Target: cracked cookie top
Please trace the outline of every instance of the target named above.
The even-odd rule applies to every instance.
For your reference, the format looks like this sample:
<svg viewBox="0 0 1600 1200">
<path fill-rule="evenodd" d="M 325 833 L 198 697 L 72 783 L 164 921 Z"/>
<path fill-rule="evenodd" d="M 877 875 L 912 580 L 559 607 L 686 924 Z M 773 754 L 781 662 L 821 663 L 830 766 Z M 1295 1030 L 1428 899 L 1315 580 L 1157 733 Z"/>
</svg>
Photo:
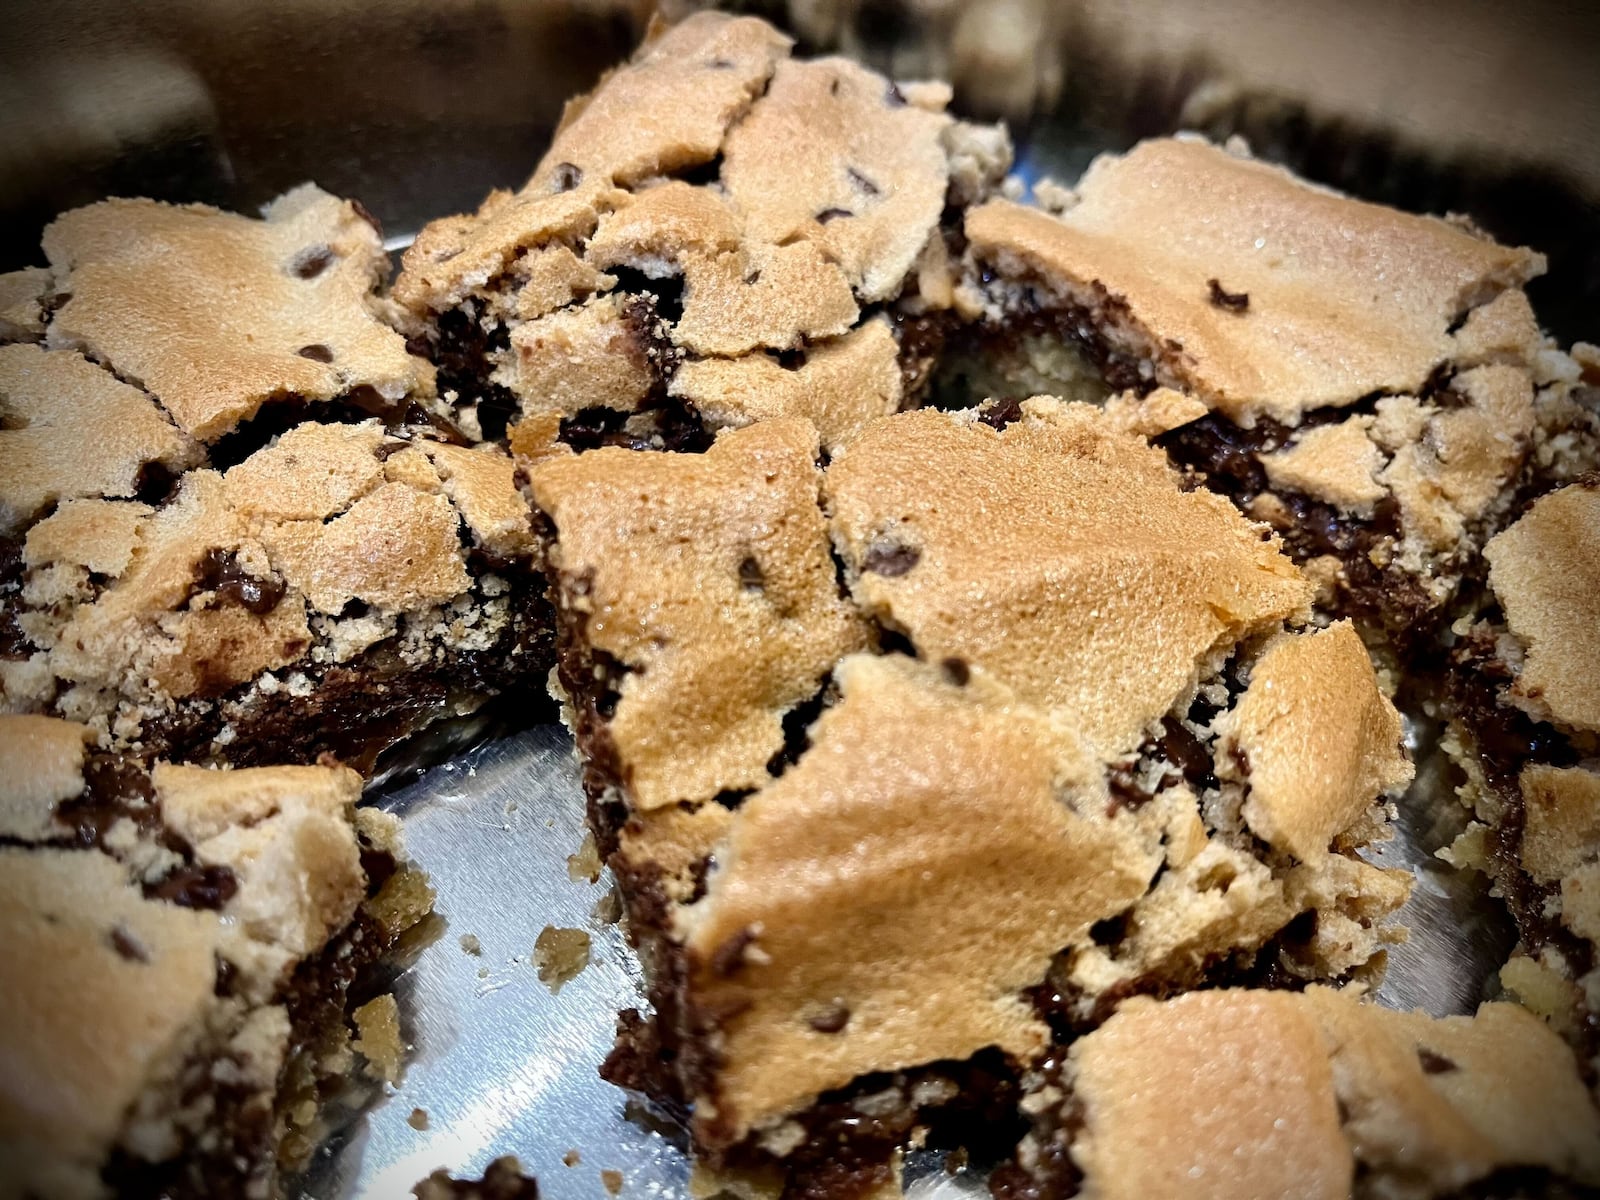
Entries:
<svg viewBox="0 0 1600 1200">
<path fill-rule="evenodd" d="M 1291 425 L 1310 408 L 1347 405 L 1374 393 L 1417 394 L 1437 365 L 1455 357 L 1455 329 L 1473 310 L 1543 271 L 1544 259 L 1529 250 L 1502 247 L 1462 225 L 1354 200 L 1297 179 L 1286 171 L 1190 138 L 1147 140 L 1125 154 L 1097 158 L 1060 216 L 998 200 L 973 211 L 966 220 L 971 262 L 1013 280 L 1028 280 L 1056 302 L 1081 308 L 1107 346 L 1142 364 L 1148 381 L 1185 389 L 1242 424 L 1263 416 Z"/>
<path fill-rule="evenodd" d="M 1087 406 L 1036 399 L 1023 403 L 1020 418 L 997 431 L 977 416 L 926 410 L 880 419 L 841 452 L 827 471 L 827 490 L 835 539 L 850 571 L 854 595 L 868 613 L 906 635 L 928 660 L 954 659 L 987 669 L 1027 700 L 1058 713 L 1107 758 L 1127 751 L 1240 640 L 1305 612 L 1311 589 L 1268 531 L 1241 517 L 1227 501 L 1203 491 L 1184 491 L 1163 455 Z"/>
<path fill-rule="evenodd" d="M 432 368 L 407 352 L 402 337 L 379 319 L 372 306 L 388 265 L 380 234 L 358 206 L 307 184 L 273 201 L 258 220 L 198 205 L 176 206 L 148 200 L 111 199 L 63 214 L 46 229 L 43 241 L 57 291 L 69 297 L 51 316 L 47 339 L 50 346 L 75 348 L 151 394 L 186 434 L 211 442 L 277 399 L 326 402 L 368 389 L 384 404 L 398 408 L 407 397 L 432 395 Z"/>
</svg>

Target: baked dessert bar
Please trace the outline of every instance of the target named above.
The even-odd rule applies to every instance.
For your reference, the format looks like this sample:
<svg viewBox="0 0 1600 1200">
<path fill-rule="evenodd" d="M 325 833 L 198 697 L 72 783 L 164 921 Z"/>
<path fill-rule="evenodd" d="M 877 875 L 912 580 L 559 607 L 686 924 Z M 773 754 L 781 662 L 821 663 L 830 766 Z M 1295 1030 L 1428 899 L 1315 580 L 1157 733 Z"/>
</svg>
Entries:
<svg viewBox="0 0 1600 1200">
<path fill-rule="evenodd" d="M 1600 1117 L 1580 1080 L 1570 1050 L 1516 1004 L 1487 1003 L 1473 1016 L 1437 1018 L 1365 1004 L 1349 993 L 1316 986 L 1303 993 L 1242 990 L 1201 991 L 1161 1002 L 1139 998 L 1028 1077 L 1024 1107 L 1033 1120 L 1014 1161 L 996 1172 L 990 1188 L 1002 1200 L 1088 1196 L 1117 1200 L 1295 1196 L 1307 1198 L 1477 1196 L 1577 1196 L 1600 1184 Z"/>
<path fill-rule="evenodd" d="M 595 833 L 614 870 L 650 982 L 653 1017 L 625 1014 L 608 1076 L 687 1116 L 703 1163 L 712 1170 L 785 1173 L 824 1194 L 853 1194 L 886 1179 L 894 1153 L 921 1127 L 972 1138 L 1052 1040 L 1096 1025 L 1123 997 L 1245 978 L 1288 985 L 1373 971 L 1409 880 L 1365 864 L 1353 851 L 1383 834 L 1385 801 L 1411 779 L 1398 721 L 1350 624 L 1304 629 L 1312 588 L 1266 531 L 1208 492 L 1184 489 L 1163 455 L 1098 408 L 1031 399 L 1009 415 L 920 411 L 876 420 L 818 471 L 815 434 L 798 421 L 770 421 L 724 435 L 703 455 L 600 450 L 537 464 L 530 489 L 549 521 L 547 555 L 558 590 L 559 677 L 571 703 Z"/>
<path fill-rule="evenodd" d="M 1405 652 L 1435 632 L 1464 573 L 1473 572 L 1477 550 L 1507 513 L 1536 443 L 1560 439 L 1575 425 L 1592 427 L 1594 402 L 1575 403 L 1581 370 L 1540 333 L 1521 286 L 1544 269 L 1543 259 L 1532 251 L 1498 246 L 1463 222 L 1415 216 L 1353 200 L 1299 181 L 1283 170 L 1195 138 L 1146 141 L 1123 155 L 1099 158 L 1073 192 L 1044 189 L 1057 213 L 997 200 L 969 212 L 966 301 L 983 316 L 977 347 L 1000 364 L 981 379 L 997 396 L 1043 390 L 1080 398 L 1177 392 L 1197 415 L 1161 439 L 1175 462 L 1281 532 L 1290 551 L 1321 586 L 1330 611 L 1356 617 Z"/>
<path fill-rule="evenodd" d="M 702 12 L 651 36 L 632 59 L 568 107 L 550 148 L 523 189 L 493 194 L 475 214 L 434 221 L 407 252 L 393 295 L 409 316 L 413 347 L 440 365 L 439 385 L 465 422 L 493 439 L 514 419 L 535 443 L 559 435 L 581 447 L 605 444 L 702 449 L 709 431 L 782 415 L 807 416 L 831 450 L 872 417 L 895 411 L 918 396 L 950 316 L 958 229 L 946 215 L 995 191 L 1010 159 L 1004 131 L 956 122 L 945 113 L 946 85 L 897 85 L 844 59 L 791 59 L 788 39 L 760 20 Z"/>
<path fill-rule="evenodd" d="M 1514 916 L 1521 938 L 1516 957 L 1502 972 L 1502 983 L 1576 1042 L 1592 1074 L 1600 1065 L 1600 807 L 1600 687 L 1595 668 L 1600 659 L 1600 482 L 1592 478 L 1546 494 L 1486 546 L 1487 590 L 1477 610 L 1457 623 L 1444 708 L 1449 725 L 1442 745 L 1465 771 L 1460 793 L 1476 819 L 1445 855 L 1457 864 L 1485 871 Z"/>
<path fill-rule="evenodd" d="M 548 669 L 551 633 L 528 509 L 516 485 L 512 459 L 500 450 L 435 441 L 411 427 L 306 422 L 225 471 L 194 465 L 166 488 L 140 490 L 141 461 L 185 463 L 201 451 L 137 392 L 73 353 L 20 345 L 0 348 L 0 404 L 23 413 L 37 396 L 45 420 L 0 433 L 0 461 L 19 468 L 0 477 L 9 512 L 31 518 L 8 527 L 0 632 L 0 701 L 8 710 L 50 712 L 90 724 L 103 744 L 148 756 L 249 765 L 314 761 L 324 751 L 367 773 L 383 749 L 434 720 L 470 711 L 500 691 L 532 688 Z"/>
<path fill-rule="evenodd" d="M 348 1019 L 383 990 L 386 965 L 433 903 L 425 877 L 403 861 L 396 818 L 354 807 L 362 781 L 351 769 L 316 766 L 227 771 L 159 763 L 151 770 L 128 758 L 90 749 L 88 729 L 49 717 L 0 715 L 0 924 L 5 942 L 6 1018 L 0 1030 L 0 1173 L 9 1196 L 167 1196 L 270 1195 L 280 1171 L 303 1165 L 326 1133 L 336 1097 L 360 1079 Z M 391 1051 L 364 1042 L 366 1057 L 382 1065 Z"/>
</svg>

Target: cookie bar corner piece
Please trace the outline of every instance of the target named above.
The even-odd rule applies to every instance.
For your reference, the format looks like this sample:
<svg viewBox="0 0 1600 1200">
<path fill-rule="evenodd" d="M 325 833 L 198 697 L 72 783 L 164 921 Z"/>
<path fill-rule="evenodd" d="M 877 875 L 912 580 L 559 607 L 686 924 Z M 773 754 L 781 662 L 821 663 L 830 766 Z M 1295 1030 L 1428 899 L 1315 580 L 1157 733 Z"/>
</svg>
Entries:
<svg viewBox="0 0 1600 1200">
<path fill-rule="evenodd" d="M 400 417 L 410 402 L 434 395 L 433 367 L 408 352 L 401 334 L 380 320 L 376 299 L 389 268 L 380 233 L 361 206 L 305 184 L 271 202 L 259 220 L 198 205 L 177 206 L 144 199 L 108 199 L 61 215 L 46 229 L 43 242 L 57 290 L 68 298 L 50 314 L 46 345 L 77 350 L 152 396 L 185 434 L 212 443 L 273 404 L 344 404 L 379 415 Z"/>
<path fill-rule="evenodd" d="M 407 874 L 395 820 L 354 811 L 361 782 L 353 771 L 319 767 L 224 771 L 158 765 L 153 772 L 120 756 L 90 750 L 84 727 L 37 716 L 0 716 L 0 827 L 5 837 L 0 910 L 9 955 L 8 1018 L 0 1034 L 9 1068 L 0 1084 L 0 1164 L 39 1194 L 100 1196 L 119 1178 L 137 1172 L 177 1197 L 271 1188 L 293 1140 L 308 1152 L 319 1138 L 316 1098 L 349 1035 L 343 1021 L 349 996 L 422 912 L 389 923 L 373 915 L 391 882 Z"/>
<path fill-rule="evenodd" d="M 1262 1197 L 1290 1194 L 1333 1198 L 1349 1196 L 1358 1174 L 1375 1193 L 1448 1197 L 1503 1170 L 1536 1189 L 1593 1186 L 1600 1163 L 1600 1119 L 1564 1044 L 1532 1018 L 1512 1005 L 1486 1004 L 1475 1016 L 1442 1018 L 1387 1010 L 1324 987 L 1303 992 L 1201 991 L 1164 1001 L 1137 998 L 1067 1051 L 1065 1068 L 1041 1087 L 1032 1111 L 1048 1114 L 1023 1141 L 1022 1173 L 1047 1195 L 1074 1194 L 1075 1176 L 1097 1196 Z"/>
</svg>

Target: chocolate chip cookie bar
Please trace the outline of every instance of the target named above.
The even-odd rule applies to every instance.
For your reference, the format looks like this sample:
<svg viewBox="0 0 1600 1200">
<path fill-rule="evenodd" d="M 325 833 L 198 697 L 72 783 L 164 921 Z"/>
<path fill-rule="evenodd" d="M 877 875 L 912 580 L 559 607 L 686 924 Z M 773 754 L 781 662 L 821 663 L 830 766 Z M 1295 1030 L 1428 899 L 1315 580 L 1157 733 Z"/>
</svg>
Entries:
<svg viewBox="0 0 1600 1200">
<path fill-rule="evenodd" d="M 1484 549 L 1489 565 L 1486 595 L 1478 611 L 1459 620 L 1444 711 L 1450 724 L 1443 745 L 1465 772 L 1460 791 L 1475 820 L 1445 855 L 1457 864 L 1484 870 L 1510 909 L 1521 937 L 1516 956 L 1501 974 L 1505 985 L 1572 1039 L 1587 1059 L 1600 1054 L 1595 1014 L 1600 1012 L 1600 973 L 1596 955 L 1600 934 L 1600 792 L 1600 698 L 1594 665 L 1600 662 L 1600 611 L 1595 598 L 1600 566 L 1600 486 L 1592 479 L 1545 494 Z"/>
<path fill-rule="evenodd" d="M 786 1175 L 832 1194 L 853 1194 L 888 1179 L 894 1155 L 914 1134 L 972 1138 L 1054 1040 L 1094 1027 L 1125 997 L 1242 979 L 1290 985 L 1374 971 L 1409 881 L 1364 863 L 1353 851 L 1383 834 L 1385 802 L 1411 779 L 1398 721 L 1350 624 L 1306 628 L 1311 588 L 1268 531 L 1206 491 L 1186 491 L 1163 455 L 1098 408 L 1031 400 L 994 425 L 981 413 L 914 412 L 876 420 L 819 470 L 815 431 L 781 419 L 723 434 L 705 454 L 635 454 L 612 448 L 542 462 L 530 473 L 559 597 L 560 679 L 571 703 L 595 833 L 614 870 L 650 982 L 651 1018 L 627 1013 L 607 1074 L 688 1118 L 703 1165 L 713 1171 Z"/>
<path fill-rule="evenodd" d="M 1600 1119 L 1566 1046 L 1518 1005 L 1487 1003 L 1474 1015 L 1439 1019 L 1362 1002 L 1349 993 L 1316 986 L 1303 993 L 1245 990 L 1200 991 L 1162 1002 L 1139 998 L 1029 1076 L 1024 1107 L 1034 1118 L 1014 1161 L 996 1171 L 991 1190 L 1002 1200 L 1089 1195 L 1111 1199 L 1289 1196 L 1343 1200 L 1348 1197 L 1577 1196 L 1600 1183 Z"/>
<path fill-rule="evenodd" d="M 1463 576 L 1476 571 L 1477 551 L 1503 520 L 1538 446 L 1592 423 L 1593 398 L 1573 398 L 1582 372 L 1541 334 L 1521 287 L 1545 266 L 1536 252 L 1497 245 L 1464 222 L 1415 216 L 1356 201 L 1301 182 L 1283 170 L 1195 139 L 1168 139 L 1097 160 L 1071 194 L 1054 194 L 1056 213 L 996 200 L 968 214 L 967 301 L 982 315 L 976 344 L 993 360 L 983 382 L 1003 395 L 1047 391 L 1093 400 L 1114 393 L 1186 403 L 1194 416 L 1161 439 L 1175 462 L 1281 532 L 1291 553 L 1319 583 L 1330 611 L 1353 616 L 1403 649 L 1427 643 Z"/>
<path fill-rule="evenodd" d="M 433 904 L 426 878 L 403 861 L 396 818 L 355 807 L 362 780 L 346 768 L 313 766 L 226 771 L 158 763 L 152 770 L 126 757 L 91 749 L 87 728 L 44 716 L 0 716 L 0 920 L 6 947 L 6 1019 L 0 1026 L 0 1169 L 10 1194 L 61 1196 L 270 1195 L 280 1170 L 302 1166 L 327 1132 L 339 1095 L 388 1068 L 383 1054 L 369 1043 L 352 1048 L 349 1020 L 380 991 L 385 964 Z"/>
<path fill-rule="evenodd" d="M 966 125 L 945 114 L 946 85 L 897 85 L 844 59 L 794 60 L 788 39 L 760 20 L 702 12 L 651 36 L 632 59 L 568 107 L 553 143 L 522 190 L 492 194 L 476 214 L 435 221 L 408 251 L 393 296 L 409 315 L 413 347 L 440 365 L 439 384 L 466 422 L 496 438 L 509 422 L 527 423 L 526 437 L 561 438 L 580 447 L 609 443 L 682 449 L 703 448 L 708 432 L 785 414 L 809 418 L 830 450 L 875 416 L 891 413 L 921 393 L 953 301 L 956 226 L 945 216 L 995 191 L 1010 158 L 1003 130 Z"/>
</svg>

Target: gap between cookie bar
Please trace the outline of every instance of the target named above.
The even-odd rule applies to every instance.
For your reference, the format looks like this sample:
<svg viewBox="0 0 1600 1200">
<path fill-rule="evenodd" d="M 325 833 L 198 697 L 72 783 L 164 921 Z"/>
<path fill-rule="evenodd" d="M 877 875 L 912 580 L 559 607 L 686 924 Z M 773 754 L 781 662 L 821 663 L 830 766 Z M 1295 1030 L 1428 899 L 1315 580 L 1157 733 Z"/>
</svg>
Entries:
<svg viewBox="0 0 1600 1200">
<path fill-rule="evenodd" d="M 1006 398 L 1047 391 L 1098 402 L 1119 392 L 1130 406 L 1175 392 L 1205 407 L 1178 414 L 1169 398 L 1147 420 L 1176 464 L 1281 532 L 1291 553 L 1317 581 L 1326 610 L 1351 616 L 1400 658 L 1426 648 L 1441 628 L 1458 585 L 1482 575 L 1477 550 L 1511 512 L 1533 473 L 1563 470 L 1575 431 L 1594 430 L 1595 395 L 1582 386 L 1580 367 L 1542 335 L 1520 286 L 1544 268 L 1537 253 L 1497 246 L 1465 223 L 1399 213 L 1302 183 L 1283 170 L 1190 137 L 1149 141 L 1097 161 L 1054 213 L 994 200 L 969 212 L 961 305 L 978 318 L 949 362 L 945 386 Z"/>
<path fill-rule="evenodd" d="M 795 421 L 770 421 L 726 435 L 701 456 L 601 450 L 535 465 L 530 489 L 549 522 L 545 553 L 558 589 L 561 678 L 583 757 L 592 826 L 616 873 L 650 985 L 653 1017 L 626 1013 L 607 1075 L 690 1121 L 705 1170 L 787 1174 L 824 1194 L 853 1195 L 888 1177 L 896 1148 L 922 1137 L 1001 1154 L 1013 1116 L 1019 1070 L 1052 1042 L 1096 1025 L 1124 995 L 1255 978 L 1286 987 L 1357 972 L 1383 945 L 1383 916 L 1405 900 L 1405 881 L 1361 863 L 1348 849 L 1382 833 L 1372 804 L 1410 779 L 1394 715 L 1351 628 L 1282 633 L 1285 617 L 1303 620 L 1311 589 L 1278 550 L 1220 499 L 1183 490 L 1161 455 L 1093 409 L 1032 402 L 1002 431 L 969 414 L 913 413 L 879 420 L 820 471 L 814 433 Z M 1097 607 L 1117 607 L 1132 662 L 1158 638 L 1172 650 L 1104 705 L 1095 703 L 1096 682 L 1035 670 L 1040 653 L 1058 666 L 1094 656 Z M 1307 746 L 1337 765 L 1330 790 L 1304 790 L 1291 766 Z M 1114 516 L 1125 535 L 1131 495 L 1139 543 L 1114 546 L 1092 524 Z M 662 758 L 653 737 L 675 727 L 695 730 L 694 749 Z M 1105 582 L 1138 560 L 1153 566 L 1118 593 Z M 983 512 L 991 571 L 972 542 L 971 512 Z M 1095 880 L 1065 908 L 1057 879 Z M 1010 803 L 984 810 L 1000 778 Z M 831 667 L 836 685 L 804 709 Z M 1104 673 L 1129 673 L 1102 647 Z M 934 903 L 955 887 L 972 905 Z M 926 622 L 952 603 L 950 628 Z M 924 869 L 945 883 L 914 885 Z"/>
<path fill-rule="evenodd" d="M 162 764 L 150 769 L 131 758 L 90 749 L 90 730 L 52 717 L 0 716 L 0 892 L 9 966 L 4 1056 L 11 1067 L 0 1084 L 0 1159 L 7 1179 L 29 1194 L 196 1196 L 275 1193 L 281 1173 L 302 1168 L 349 1107 L 397 1076 L 405 1046 L 369 1036 L 369 1012 L 393 1003 L 384 990 L 396 965 L 423 934 L 434 896 L 423 874 L 405 861 L 397 818 L 356 806 L 361 777 L 340 767 L 282 767 L 228 771 Z M 352 1043 L 351 1018 L 362 1023 L 362 1040 Z"/>
<path fill-rule="evenodd" d="M 408 251 L 395 291 L 415 347 L 441 364 L 440 388 L 491 439 L 518 422 L 581 450 L 606 445 L 682 450 L 703 449 L 713 431 L 783 414 L 812 419 L 829 451 L 871 418 L 917 402 L 950 324 L 960 235 L 955 215 L 996 190 L 1011 156 L 1003 130 L 960 123 L 946 115 L 947 86 L 897 84 L 843 59 L 793 60 L 787 39 L 759 20 L 702 12 L 651 36 L 631 59 L 575 104 L 529 182 L 517 192 L 497 192 L 474 214 L 433 222 Z M 648 126 L 635 120 L 641 108 L 659 114 Z"/>
</svg>

